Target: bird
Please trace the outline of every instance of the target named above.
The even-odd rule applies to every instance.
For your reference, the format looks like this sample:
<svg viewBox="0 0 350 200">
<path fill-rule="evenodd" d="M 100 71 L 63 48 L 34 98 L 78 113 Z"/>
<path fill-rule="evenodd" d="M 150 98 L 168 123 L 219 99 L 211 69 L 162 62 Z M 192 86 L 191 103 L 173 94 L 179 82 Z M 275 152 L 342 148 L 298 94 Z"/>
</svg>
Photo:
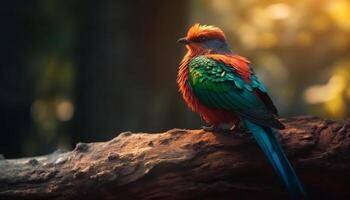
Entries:
<svg viewBox="0 0 350 200">
<path fill-rule="evenodd" d="M 306 198 L 306 192 L 301 182 L 283 150 L 279 142 L 274 129 L 284 129 L 285 126 L 277 119 L 278 112 L 267 92 L 267 88 L 258 78 L 255 74 L 248 59 L 233 52 L 227 43 L 226 37 L 223 31 L 218 27 L 211 25 L 194 24 L 189 29 L 186 36 L 179 39 L 178 42 L 186 46 L 187 52 L 181 61 L 179 65 L 177 77 L 177 83 L 182 97 L 190 109 L 199 114 L 202 119 L 209 125 L 208 130 L 216 131 L 225 124 L 231 124 L 236 127 L 240 124 L 244 125 L 253 136 L 270 163 L 280 177 L 292 199 Z"/>
</svg>

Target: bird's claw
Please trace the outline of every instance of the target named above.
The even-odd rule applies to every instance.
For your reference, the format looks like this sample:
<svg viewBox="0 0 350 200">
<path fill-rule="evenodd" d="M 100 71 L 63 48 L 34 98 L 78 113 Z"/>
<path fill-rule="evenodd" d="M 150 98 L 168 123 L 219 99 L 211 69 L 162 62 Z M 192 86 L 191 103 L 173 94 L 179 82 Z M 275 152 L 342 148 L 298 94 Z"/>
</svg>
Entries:
<svg viewBox="0 0 350 200">
<path fill-rule="evenodd" d="M 250 132 L 240 124 L 235 124 L 237 125 L 234 125 L 229 128 L 224 128 L 217 126 L 213 125 L 209 126 L 202 126 L 202 129 L 205 131 L 211 132 L 224 133 L 235 133 L 239 136 L 243 136 L 248 135 L 246 134 Z"/>
<path fill-rule="evenodd" d="M 217 126 L 211 125 L 213 126 L 202 126 L 202 129 L 205 131 L 211 132 L 224 133 L 228 133 L 233 132 L 229 129 L 227 129 L 221 128 Z"/>
<path fill-rule="evenodd" d="M 202 126 L 202 129 L 205 131 L 212 132 L 216 130 L 216 128 L 213 124 L 212 126 Z"/>
</svg>

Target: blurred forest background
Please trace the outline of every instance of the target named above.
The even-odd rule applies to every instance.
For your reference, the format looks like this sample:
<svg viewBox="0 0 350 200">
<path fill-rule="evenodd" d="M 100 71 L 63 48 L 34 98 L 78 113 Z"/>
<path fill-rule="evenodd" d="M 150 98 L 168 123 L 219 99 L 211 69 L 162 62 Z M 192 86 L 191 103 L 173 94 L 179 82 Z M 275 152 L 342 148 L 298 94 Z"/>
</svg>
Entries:
<svg viewBox="0 0 350 200">
<path fill-rule="evenodd" d="M 197 22 L 204 24 L 213 24 L 223 28 L 234 51 L 249 58 L 256 72 L 269 88 L 272 97 L 283 116 L 289 116 L 309 114 L 338 119 L 349 117 L 350 110 L 350 0 L 286 0 L 282 1 L 266 0 L 178 0 L 174 1 L 152 0 L 145 1 L 87 0 L 14 0 L 2 2 L 1 10 L 0 53 L 0 153 L 9 158 L 49 153 L 59 148 L 70 149 L 79 141 L 86 142 L 108 140 L 123 131 L 158 132 L 176 127 L 183 128 L 198 128 L 202 123 L 198 116 L 188 110 L 177 91 L 176 80 L 177 66 L 185 52 L 184 47 L 176 43 L 177 38 L 184 36 L 190 25 Z"/>
</svg>

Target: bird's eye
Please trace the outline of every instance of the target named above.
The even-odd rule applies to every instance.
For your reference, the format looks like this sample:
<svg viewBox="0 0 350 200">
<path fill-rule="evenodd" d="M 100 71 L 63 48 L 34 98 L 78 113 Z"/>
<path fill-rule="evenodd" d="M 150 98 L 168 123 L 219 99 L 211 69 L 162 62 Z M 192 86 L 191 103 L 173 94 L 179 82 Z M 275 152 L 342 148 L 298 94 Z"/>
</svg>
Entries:
<svg viewBox="0 0 350 200">
<path fill-rule="evenodd" d="M 205 36 L 202 36 L 198 38 L 200 39 L 198 40 L 203 41 L 207 39 Z"/>
<path fill-rule="evenodd" d="M 200 36 L 194 40 L 196 41 L 194 42 L 202 42 L 208 39 L 208 38 L 204 36 Z"/>
</svg>

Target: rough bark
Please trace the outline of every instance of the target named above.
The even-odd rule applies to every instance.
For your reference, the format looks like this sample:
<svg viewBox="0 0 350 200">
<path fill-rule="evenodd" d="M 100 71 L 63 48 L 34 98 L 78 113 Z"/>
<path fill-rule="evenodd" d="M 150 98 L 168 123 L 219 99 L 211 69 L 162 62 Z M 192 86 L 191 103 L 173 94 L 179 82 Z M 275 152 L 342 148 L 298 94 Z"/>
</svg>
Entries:
<svg viewBox="0 0 350 200">
<path fill-rule="evenodd" d="M 137 133 L 125 132 L 110 141 L 86 144 L 82 143 L 77 144 L 74 150 L 67 152 L 56 152 L 49 155 L 30 158 L 0 160 L 0 199 L 288 199 L 287 194 L 279 179 L 267 162 L 254 140 L 249 134 L 242 131 L 217 133 L 194 130 L 174 129 L 163 133 Z M 278 132 L 284 148 L 312 199 L 350 199 L 350 161 L 349 157 L 350 149 L 350 121 L 333 121 L 310 117 L 298 117 L 282 120 L 286 125 L 286 129 Z"/>
</svg>

